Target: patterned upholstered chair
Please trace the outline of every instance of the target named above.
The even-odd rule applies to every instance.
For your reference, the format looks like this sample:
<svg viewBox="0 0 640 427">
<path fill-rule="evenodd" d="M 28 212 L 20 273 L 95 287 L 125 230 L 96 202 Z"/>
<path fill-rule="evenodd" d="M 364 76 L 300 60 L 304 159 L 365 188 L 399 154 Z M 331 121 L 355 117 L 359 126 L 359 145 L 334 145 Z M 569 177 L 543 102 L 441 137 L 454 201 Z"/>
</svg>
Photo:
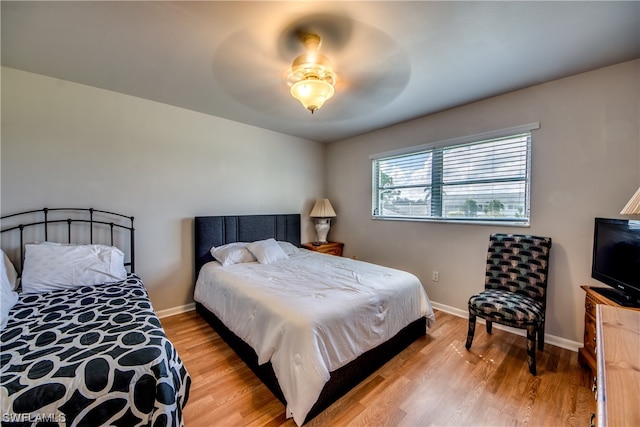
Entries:
<svg viewBox="0 0 640 427">
<path fill-rule="evenodd" d="M 469 321 L 466 348 L 470 350 L 475 332 L 476 316 L 485 319 L 487 333 L 491 334 L 493 322 L 527 330 L 527 356 L 530 373 L 536 376 L 536 336 L 538 340 L 538 348 L 542 351 L 544 347 L 544 337 L 549 253 L 552 243 L 551 238 L 522 235 L 496 233 L 490 236 L 485 279 L 485 290 L 472 296 L 468 301 Z"/>
</svg>

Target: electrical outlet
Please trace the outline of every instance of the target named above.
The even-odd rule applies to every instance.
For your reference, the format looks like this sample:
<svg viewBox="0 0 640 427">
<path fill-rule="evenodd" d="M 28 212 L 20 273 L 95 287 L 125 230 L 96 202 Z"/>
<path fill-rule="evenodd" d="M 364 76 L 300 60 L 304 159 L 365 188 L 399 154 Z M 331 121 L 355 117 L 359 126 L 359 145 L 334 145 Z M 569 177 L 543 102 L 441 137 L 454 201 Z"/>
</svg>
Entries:
<svg viewBox="0 0 640 427">
<path fill-rule="evenodd" d="M 439 281 L 439 272 L 437 271 L 432 271 L 432 281 L 437 282 Z"/>
</svg>

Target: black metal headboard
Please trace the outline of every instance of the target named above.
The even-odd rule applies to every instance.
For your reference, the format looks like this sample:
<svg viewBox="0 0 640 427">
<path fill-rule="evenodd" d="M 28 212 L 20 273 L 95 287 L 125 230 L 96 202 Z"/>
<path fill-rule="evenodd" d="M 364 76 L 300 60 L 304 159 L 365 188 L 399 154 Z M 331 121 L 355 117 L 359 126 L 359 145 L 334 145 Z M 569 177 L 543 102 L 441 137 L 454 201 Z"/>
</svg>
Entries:
<svg viewBox="0 0 640 427">
<path fill-rule="evenodd" d="M 129 266 L 131 274 L 135 272 L 135 240 L 134 217 L 112 212 L 89 208 L 44 208 L 7 215 L 1 217 L 3 245 L 17 236 L 18 241 L 10 242 L 13 248 L 19 247 L 19 264 L 13 260 L 21 273 L 24 262 L 24 244 L 36 241 L 51 241 L 71 243 L 107 244 L 125 249 L 128 245 L 129 261 L 125 263 L 125 267 Z M 119 238 L 114 231 L 121 231 L 129 235 L 124 238 Z"/>
<path fill-rule="evenodd" d="M 301 242 L 301 223 L 300 214 L 275 214 L 273 215 L 211 216 L 203 216 L 195 217 L 194 225 L 195 261 L 195 267 L 196 279 L 202 265 L 214 259 L 210 253 L 211 247 L 219 246 L 224 244 L 236 242 L 249 242 L 271 238 L 281 241 L 287 241 L 299 247 Z"/>
</svg>

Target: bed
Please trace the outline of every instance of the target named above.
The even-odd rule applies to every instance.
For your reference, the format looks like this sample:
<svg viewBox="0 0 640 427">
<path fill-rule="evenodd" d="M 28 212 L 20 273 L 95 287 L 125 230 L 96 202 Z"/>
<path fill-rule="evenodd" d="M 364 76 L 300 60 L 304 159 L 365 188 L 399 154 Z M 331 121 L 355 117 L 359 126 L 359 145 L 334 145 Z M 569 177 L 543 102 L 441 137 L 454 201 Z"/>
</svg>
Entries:
<svg viewBox="0 0 640 427">
<path fill-rule="evenodd" d="M 2 425 L 8 425 L 113 426 L 183 426 L 182 410 L 188 400 L 191 378 L 156 316 L 143 283 L 135 273 L 133 218 L 103 210 L 75 209 L 41 209 L 2 217 L 3 328 L 0 337 L 1 380 L 0 391 Z M 13 298 L 17 300 L 5 314 L 4 304 Z M 14 279 L 21 272 L 21 282 Z"/>
<path fill-rule="evenodd" d="M 300 249 L 300 214 L 262 215 L 197 217 L 194 222 L 196 283 L 194 297 L 198 311 L 286 406 L 286 414 L 300 426 L 311 419 L 426 332 L 427 328 L 435 319 L 430 303 L 419 280 L 410 273 L 340 257 Z M 242 255 L 239 248 L 246 248 L 254 258 Z"/>
</svg>

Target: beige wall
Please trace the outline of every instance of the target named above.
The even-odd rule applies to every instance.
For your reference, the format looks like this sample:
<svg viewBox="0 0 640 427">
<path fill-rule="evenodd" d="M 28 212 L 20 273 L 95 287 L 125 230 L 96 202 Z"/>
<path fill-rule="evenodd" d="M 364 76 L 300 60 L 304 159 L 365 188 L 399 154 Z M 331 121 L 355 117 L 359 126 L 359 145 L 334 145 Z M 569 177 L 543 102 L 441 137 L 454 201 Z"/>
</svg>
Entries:
<svg viewBox="0 0 640 427">
<path fill-rule="evenodd" d="M 315 197 L 328 195 L 338 214 L 329 238 L 346 242 L 345 255 L 409 270 L 419 276 L 433 301 L 454 312 L 465 313 L 468 296 L 482 288 L 487 235 L 494 231 L 524 231 L 553 237 L 547 332 L 571 344 L 582 340 L 583 294 L 578 285 L 599 283 L 590 278 L 591 244 L 594 216 L 620 217 L 618 212 L 640 183 L 640 61 L 634 61 L 518 91 L 423 118 L 327 146 L 163 104 L 2 67 L 1 213 L 5 214 L 43 206 L 84 205 L 124 212 L 136 216 L 138 273 L 143 277 L 157 311 L 191 303 L 193 274 L 192 221 L 193 215 L 290 212 L 303 212 L 303 242 L 315 236 L 310 221 L 304 221 Z M 541 129 L 534 131 L 531 228 L 519 228 L 372 220 L 370 154 L 529 123 L 539 121 Z M 440 271 L 440 282 L 431 282 L 431 270 Z"/>
<path fill-rule="evenodd" d="M 198 215 L 270 213 L 303 213 L 303 240 L 314 232 L 311 221 L 304 221 L 315 198 L 324 195 L 323 145 L 254 127 L 138 98 L 2 67 L 1 178 L 1 211 L 3 215 L 43 207 L 91 207 L 125 213 L 136 217 L 137 271 L 147 285 L 156 311 L 191 303 L 193 288 L 193 262 L 192 217 Z"/>
<path fill-rule="evenodd" d="M 345 255 L 408 270 L 420 278 L 432 300 L 459 314 L 465 313 L 468 296 L 482 289 L 486 248 L 489 233 L 497 231 L 518 232 L 552 236 L 553 241 L 548 299 L 547 332 L 570 346 L 583 340 L 584 293 L 578 288 L 581 284 L 598 285 L 590 276 L 593 224 L 594 216 L 620 217 L 619 212 L 640 184 L 640 86 L 640 61 L 636 60 L 517 91 L 329 145 L 326 154 L 326 174 L 328 195 L 338 214 L 330 233 L 331 239 L 345 242 Z M 515 228 L 481 225 L 371 220 L 371 171 L 370 154 L 526 124 L 540 121 L 540 129 L 533 131 L 532 158 L 531 228 Z M 439 271 L 439 283 L 431 281 L 432 270 Z"/>
</svg>

